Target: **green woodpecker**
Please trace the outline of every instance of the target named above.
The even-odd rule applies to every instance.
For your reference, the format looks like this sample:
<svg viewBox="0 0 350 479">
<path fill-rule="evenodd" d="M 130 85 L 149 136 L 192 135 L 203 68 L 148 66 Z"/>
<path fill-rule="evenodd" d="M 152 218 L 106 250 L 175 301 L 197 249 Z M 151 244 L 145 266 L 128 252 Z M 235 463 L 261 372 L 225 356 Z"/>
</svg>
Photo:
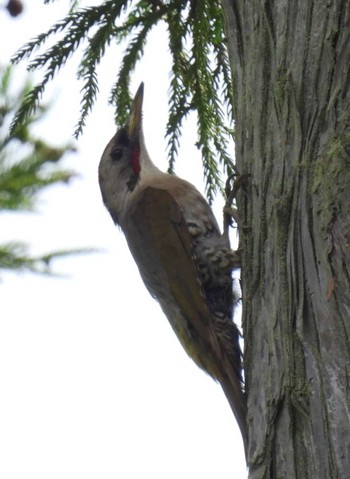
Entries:
<svg viewBox="0 0 350 479">
<path fill-rule="evenodd" d="M 227 237 L 220 234 L 219 227 L 207 202 L 193 185 L 173 175 L 163 173 L 152 162 L 146 149 L 142 127 L 143 82 L 135 97 L 126 125 L 119 129 L 105 148 L 99 167 L 99 181 L 103 200 L 114 222 L 121 227 L 144 282 L 151 295 L 157 300 L 186 352 L 198 366 L 220 383 L 239 425 L 246 449 L 246 405 L 241 376 L 241 351 L 239 343 L 239 332 L 232 319 L 233 307 L 232 278 L 231 269 L 238 266 L 237 257 L 231 250 Z"/>
</svg>

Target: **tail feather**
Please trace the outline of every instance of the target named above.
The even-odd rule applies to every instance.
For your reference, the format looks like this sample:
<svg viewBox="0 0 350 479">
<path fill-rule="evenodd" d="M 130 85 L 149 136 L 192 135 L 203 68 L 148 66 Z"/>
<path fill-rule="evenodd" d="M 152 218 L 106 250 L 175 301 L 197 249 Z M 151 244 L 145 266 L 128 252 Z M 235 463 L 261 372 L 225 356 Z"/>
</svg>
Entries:
<svg viewBox="0 0 350 479">
<path fill-rule="evenodd" d="M 247 412 L 245 396 L 238 378 L 235 375 L 230 378 L 226 378 L 220 381 L 221 386 L 224 392 L 232 410 L 237 422 L 240 429 L 244 446 L 246 460 L 247 458 L 247 452 L 248 442 L 246 422 L 246 416 Z"/>
</svg>

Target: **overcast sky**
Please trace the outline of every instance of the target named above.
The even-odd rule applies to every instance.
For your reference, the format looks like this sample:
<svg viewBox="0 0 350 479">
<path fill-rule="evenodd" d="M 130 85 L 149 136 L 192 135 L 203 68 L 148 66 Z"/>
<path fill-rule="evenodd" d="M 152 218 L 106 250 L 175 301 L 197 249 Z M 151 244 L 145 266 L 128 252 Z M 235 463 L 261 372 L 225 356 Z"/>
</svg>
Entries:
<svg viewBox="0 0 350 479">
<path fill-rule="evenodd" d="M 102 151 L 115 131 L 112 108 L 107 106 L 109 88 L 115 79 L 122 50 L 115 45 L 109 52 L 99 71 L 101 94 L 83 135 L 77 143 L 78 152 L 65 158 L 64 165 L 78 172 L 79 176 L 68 185 L 55 186 L 40 196 L 36 213 L 0 215 L 1 241 L 24 240 L 31 244 L 33 254 L 64 248 L 97 247 L 100 253 L 55 262 L 54 269 L 65 277 L 59 278 L 4 274 L 0 286 L 0 479 L 34 478 L 39 479 L 111 479 L 162 478 L 241 479 L 246 477 L 242 443 L 233 415 L 220 388 L 187 357 L 156 302 L 151 298 L 143 285 L 121 232 L 114 226 L 102 203 L 97 178 L 97 168 Z M 152 32 L 145 59 L 135 73 L 132 86 L 135 92 L 141 80 L 145 82 L 144 128 L 147 147 L 154 162 L 164 171 L 167 167 L 165 133 L 168 76 L 170 67 L 165 32 L 162 28 Z M 64 69 L 45 96 L 54 106 L 43 122 L 36 127 L 35 133 L 58 145 L 70 140 L 79 115 L 80 84 L 75 79 L 76 62 L 74 58 Z M 44 7 L 39 0 L 26 0 L 24 13 L 13 20 L 4 9 L 0 11 L 0 61 L 3 65 L 25 41 L 41 32 L 65 14 L 67 2 L 61 0 Z M 191 118 L 186 127 L 176 171 L 203 191 L 201 161 L 196 148 L 195 118 Z M 15 75 L 20 85 L 24 77 L 23 67 Z"/>
</svg>

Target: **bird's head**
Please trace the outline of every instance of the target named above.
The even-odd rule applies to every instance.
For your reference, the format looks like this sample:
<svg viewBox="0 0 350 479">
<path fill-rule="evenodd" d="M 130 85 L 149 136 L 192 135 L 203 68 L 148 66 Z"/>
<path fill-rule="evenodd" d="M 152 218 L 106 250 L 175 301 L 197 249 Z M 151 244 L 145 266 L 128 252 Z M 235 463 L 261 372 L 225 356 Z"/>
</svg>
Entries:
<svg viewBox="0 0 350 479">
<path fill-rule="evenodd" d="M 117 224 L 120 214 L 122 213 L 128 198 L 140 182 L 142 177 L 149 171 L 156 169 L 150 159 L 145 146 L 142 128 L 142 109 L 144 85 L 141 83 L 134 98 L 132 106 L 126 124 L 121 128 L 117 132 L 110 141 L 104 151 L 99 166 L 99 182 L 103 200 L 113 219 Z"/>
</svg>

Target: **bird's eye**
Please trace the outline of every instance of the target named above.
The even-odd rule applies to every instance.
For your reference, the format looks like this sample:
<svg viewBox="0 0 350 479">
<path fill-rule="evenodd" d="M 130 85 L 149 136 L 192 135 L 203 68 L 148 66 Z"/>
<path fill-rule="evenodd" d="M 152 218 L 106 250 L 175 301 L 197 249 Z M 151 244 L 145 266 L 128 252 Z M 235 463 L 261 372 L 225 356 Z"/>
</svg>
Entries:
<svg viewBox="0 0 350 479">
<path fill-rule="evenodd" d="M 121 159 L 123 155 L 123 148 L 117 146 L 113 148 L 112 149 L 110 155 L 112 160 L 115 161 L 117 161 Z"/>
</svg>

